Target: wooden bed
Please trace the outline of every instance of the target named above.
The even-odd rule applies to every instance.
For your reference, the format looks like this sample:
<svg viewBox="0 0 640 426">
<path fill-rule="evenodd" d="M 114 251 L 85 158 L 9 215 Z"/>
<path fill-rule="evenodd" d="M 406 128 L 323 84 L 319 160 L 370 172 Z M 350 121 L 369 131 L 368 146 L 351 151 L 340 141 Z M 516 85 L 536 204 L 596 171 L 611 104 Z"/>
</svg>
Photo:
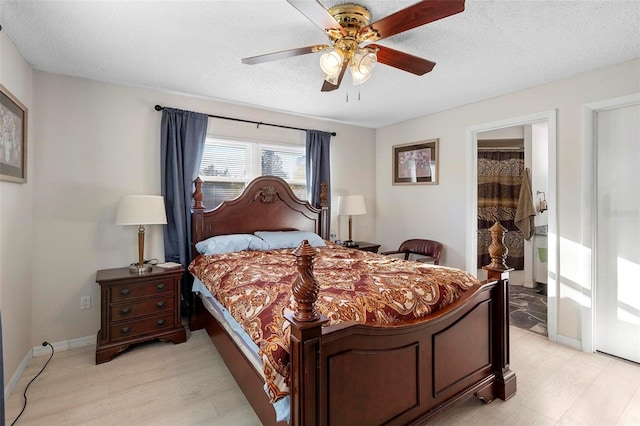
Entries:
<svg viewBox="0 0 640 426">
<path fill-rule="evenodd" d="M 296 305 L 295 313 L 287 317 L 291 325 L 291 381 L 290 385 L 291 425 L 329 425 L 422 424 L 458 402 L 475 395 L 487 403 L 497 397 L 506 400 L 516 393 L 516 377 L 509 367 L 508 271 L 504 263 L 505 253 L 500 228 L 493 229 L 492 264 L 485 267 L 489 279 L 465 292 L 459 299 L 444 309 L 430 314 L 427 321 L 401 326 L 374 327 L 346 322 L 336 326 L 323 326 L 327 319 L 317 315 L 314 306 L 318 292 L 318 284 L 313 275 L 314 248 L 303 244 L 295 250 L 298 275 L 292 290 Z M 224 203 L 215 210 L 205 212 L 202 202 L 201 183 L 196 182 L 192 220 L 194 243 L 212 236 L 259 231 L 293 230 L 312 231 L 327 239 L 328 212 L 326 207 L 316 208 L 296 198 L 286 182 L 277 177 L 261 177 L 250 183 L 238 199 Z M 263 388 L 263 378 L 253 367 L 221 325 L 204 307 L 199 297 L 193 296 L 190 323 L 191 330 L 205 328 L 235 379 L 263 424 L 276 424 L 275 413 Z"/>
</svg>

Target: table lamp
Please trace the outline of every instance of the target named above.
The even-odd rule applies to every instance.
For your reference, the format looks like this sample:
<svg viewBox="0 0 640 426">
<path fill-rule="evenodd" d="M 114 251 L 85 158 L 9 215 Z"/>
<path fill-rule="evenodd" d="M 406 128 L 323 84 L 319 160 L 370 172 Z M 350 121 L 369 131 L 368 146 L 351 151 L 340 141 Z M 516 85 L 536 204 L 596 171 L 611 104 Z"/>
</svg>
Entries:
<svg viewBox="0 0 640 426">
<path fill-rule="evenodd" d="M 349 215 L 348 227 L 349 229 L 349 237 L 347 241 L 344 241 L 343 245 L 347 247 L 356 247 L 357 245 L 352 239 L 352 215 L 361 215 L 366 214 L 366 209 L 363 196 L 361 195 L 352 195 L 350 196 L 340 196 L 338 199 L 338 215 Z"/>
<path fill-rule="evenodd" d="M 164 201 L 162 196 L 146 195 L 132 195 L 122 197 L 119 206 L 116 219 L 116 224 L 121 225 L 138 225 L 138 263 L 132 263 L 130 267 L 130 271 L 140 274 L 146 273 L 151 271 L 152 267 L 144 264 L 144 247 L 145 225 L 160 224 L 166 224 L 167 222 Z"/>
</svg>

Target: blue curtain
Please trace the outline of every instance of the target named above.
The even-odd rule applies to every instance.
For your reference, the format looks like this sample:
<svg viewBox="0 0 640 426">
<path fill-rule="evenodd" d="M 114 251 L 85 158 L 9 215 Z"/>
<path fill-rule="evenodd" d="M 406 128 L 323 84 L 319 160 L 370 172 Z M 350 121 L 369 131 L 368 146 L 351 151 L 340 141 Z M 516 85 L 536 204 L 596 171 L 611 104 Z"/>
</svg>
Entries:
<svg viewBox="0 0 640 426">
<path fill-rule="evenodd" d="M 328 205 L 330 213 L 331 197 L 330 164 L 330 151 L 329 147 L 330 143 L 331 133 L 324 132 L 313 130 L 306 130 L 306 178 L 308 197 L 309 202 L 314 206 L 318 207 L 320 202 L 321 182 L 327 182 Z"/>
<path fill-rule="evenodd" d="M 194 188 L 193 182 L 197 176 L 203 153 L 206 136 L 208 116 L 204 114 L 168 108 L 164 108 L 162 113 L 161 130 L 161 172 L 162 194 L 165 198 L 167 218 L 167 224 L 164 235 L 165 260 L 181 263 L 185 268 L 191 260 L 191 217 L 192 195 Z"/>
</svg>

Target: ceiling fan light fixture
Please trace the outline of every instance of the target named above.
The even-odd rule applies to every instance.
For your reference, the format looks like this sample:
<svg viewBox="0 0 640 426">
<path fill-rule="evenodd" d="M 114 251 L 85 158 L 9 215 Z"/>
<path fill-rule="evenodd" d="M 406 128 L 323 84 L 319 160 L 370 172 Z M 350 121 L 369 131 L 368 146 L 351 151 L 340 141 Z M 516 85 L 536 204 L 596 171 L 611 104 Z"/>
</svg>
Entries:
<svg viewBox="0 0 640 426">
<path fill-rule="evenodd" d="M 358 71 L 353 68 L 351 68 L 351 72 L 352 80 L 353 85 L 359 85 L 364 83 L 371 77 L 371 73 L 370 72 L 364 73 L 362 73 Z"/>
<path fill-rule="evenodd" d="M 337 87 L 340 74 L 338 73 L 339 74 L 332 75 L 324 74 L 324 79 L 329 83 Z"/>
<path fill-rule="evenodd" d="M 370 78 L 374 67 L 377 62 L 377 57 L 375 53 L 364 49 L 359 49 L 353 56 L 350 66 L 353 84 L 356 85 L 362 84 Z"/>
<path fill-rule="evenodd" d="M 379 41 L 435 21 L 463 12 L 465 8 L 465 0 L 414 0 L 411 5 L 370 24 L 371 14 L 367 7 L 353 3 L 340 4 L 327 9 L 318 1 L 286 0 L 293 6 L 315 24 L 329 38 L 329 43 L 295 48 L 242 59 L 242 63 L 253 64 L 288 58 L 311 53 L 324 52 L 319 61 L 325 80 L 321 92 L 330 92 L 339 88 L 347 68 L 351 70 L 353 85 L 362 84 L 370 78 L 379 53 L 382 64 L 417 75 L 422 75 L 432 71 L 436 63 L 392 48 L 374 44 Z"/>
<path fill-rule="evenodd" d="M 320 66 L 324 73 L 328 76 L 336 76 L 340 73 L 344 59 L 343 54 L 339 51 L 335 49 L 331 49 L 331 50 L 323 54 L 320 59 Z"/>
</svg>

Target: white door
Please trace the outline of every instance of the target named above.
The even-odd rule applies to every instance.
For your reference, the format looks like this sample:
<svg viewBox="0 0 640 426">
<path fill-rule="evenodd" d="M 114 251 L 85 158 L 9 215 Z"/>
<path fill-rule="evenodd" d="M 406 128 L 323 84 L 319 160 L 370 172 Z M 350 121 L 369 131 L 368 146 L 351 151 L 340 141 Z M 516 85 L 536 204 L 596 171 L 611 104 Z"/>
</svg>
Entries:
<svg viewBox="0 0 640 426">
<path fill-rule="evenodd" d="M 596 221 L 596 289 L 595 312 L 596 334 L 596 350 L 640 363 L 640 104 L 628 106 L 597 112 L 596 167 L 597 216 Z"/>
</svg>

